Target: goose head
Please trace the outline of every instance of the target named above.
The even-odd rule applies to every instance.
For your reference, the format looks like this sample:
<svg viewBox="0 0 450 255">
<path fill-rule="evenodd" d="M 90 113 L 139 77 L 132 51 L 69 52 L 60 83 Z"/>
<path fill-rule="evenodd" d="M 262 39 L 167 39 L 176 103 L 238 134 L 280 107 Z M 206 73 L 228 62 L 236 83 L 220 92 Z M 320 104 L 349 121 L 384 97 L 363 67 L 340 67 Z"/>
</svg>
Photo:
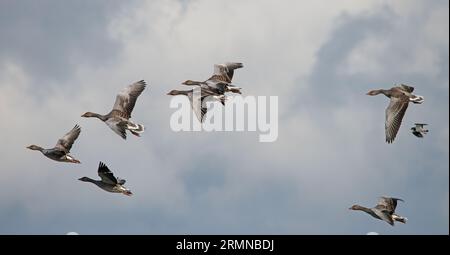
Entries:
<svg viewBox="0 0 450 255">
<path fill-rule="evenodd" d="M 349 210 L 361 210 L 363 207 L 359 205 L 354 205 L 350 207 Z"/>
<path fill-rule="evenodd" d="M 372 90 L 368 92 L 367 91 L 366 95 L 373 96 L 375 96 L 381 93 L 380 90 Z"/>
<path fill-rule="evenodd" d="M 79 180 L 85 182 L 89 182 L 92 180 L 90 178 L 86 177 L 82 177 L 77 180 Z"/>
<path fill-rule="evenodd" d="M 199 82 L 194 81 L 190 80 L 187 80 L 182 83 L 184 85 L 189 85 L 190 86 L 195 85 L 199 85 Z"/>
<path fill-rule="evenodd" d="M 87 118 L 92 117 L 96 117 L 96 114 L 91 112 L 87 112 L 82 115 L 80 116 L 82 117 L 86 117 Z"/>
<path fill-rule="evenodd" d="M 42 151 L 42 148 L 39 146 L 35 145 L 31 145 L 25 148 L 32 150 L 37 150 Z"/>
<path fill-rule="evenodd" d="M 177 90 L 173 90 L 169 92 L 168 91 L 167 95 L 172 95 L 173 96 L 182 94 L 181 93 L 181 92 Z"/>
</svg>

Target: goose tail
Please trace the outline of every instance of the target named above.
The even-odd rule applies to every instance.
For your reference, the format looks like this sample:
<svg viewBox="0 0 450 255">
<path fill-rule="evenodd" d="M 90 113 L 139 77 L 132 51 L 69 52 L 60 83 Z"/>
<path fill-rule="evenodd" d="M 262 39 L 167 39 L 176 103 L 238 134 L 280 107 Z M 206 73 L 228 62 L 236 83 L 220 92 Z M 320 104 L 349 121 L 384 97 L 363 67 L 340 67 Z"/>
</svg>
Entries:
<svg viewBox="0 0 450 255">
<path fill-rule="evenodd" d="M 424 101 L 424 97 L 422 96 L 416 95 L 416 96 L 410 99 L 410 101 L 416 104 L 422 104 Z"/>
<path fill-rule="evenodd" d="M 234 93 L 241 94 L 242 94 L 241 89 L 242 88 L 236 87 L 230 87 L 230 91 Z"/>
<path fill-rule="evenodd" d="M 127 129 L 134 135 L 140 137 L 140 134 L 144 132 L 145 128 L 143 125 L 139 124 L 131 123 L 131 122 L 127 124 Z"/>
<path fill-rule="evenodd" d="M 230 84 L 227 86 L 228 90 L 229 91 L 233 93 L 242 94 L 241 89 L 241 88 L 231 84 Z"/>
<path fill-rule="evenodd" d="M 408 219 L 405 217 L 400 216 L 395 214 L 392 215 L 394 220 L 402 223 L 406 224 L 406 223 Z"/>
</svg>

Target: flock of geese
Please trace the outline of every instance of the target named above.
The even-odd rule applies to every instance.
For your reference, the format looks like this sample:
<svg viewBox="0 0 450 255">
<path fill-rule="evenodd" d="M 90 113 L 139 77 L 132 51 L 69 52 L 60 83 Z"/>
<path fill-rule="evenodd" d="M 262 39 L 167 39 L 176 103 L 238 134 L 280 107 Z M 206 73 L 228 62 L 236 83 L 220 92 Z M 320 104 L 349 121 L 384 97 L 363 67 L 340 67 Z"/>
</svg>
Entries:
<svg viewBox="0 0 450 255">
<path fill-rule="evenodd" d="M 200 100 L 194 100 L 194 89 L 188 90 L 172 90 L 166 95 L 183 95 L 188 97 L 194 112 L 201 123 L 207 112 L 205 101 L 212 99 L 220 102 L 225 106 L 226 92 L 241 94 L 241 88 L 231 83 L 235 70 L 243 67 L 243 63 L 214 64 L 214 74 L 208 79 L 203 82 L 188 80 L 181 84 L 188 86 L 195 86 L 200 89 Z M 121 90 L 116 97 L 114 105 L 111 111 L 104 115 L 92 112 L 86 112 L 80 117 L 91 118 L 96 118 L 102 121 L 111 129 L 123 139 L 127 139 L 127 131 L 138 137 L 145 131 L 144 125 L 134 123 L 130 120 L 132 112 L 138 98 L 147 86 L 146 82 L 142 80 L 130 85 Z M 382 94 L 391 99 L 390 103 L 386 110 L 385 133 L 387 143 L 392 143 L 397 135 L 409 103 L 420 104 L 424 102 L 424 98 L 413 94 L 414 88 L 403 84 L 387 90 L 381 89 L 368 91 L 367 95 L 373 96 Z M 61 162 L 76 163 L 82 163 L 69 153 L 75 141 L 81 133 L 81 127 L 77 125 L 60 139 L 53 148 L 45 149 L 36 145 L 29 145 L 27 149 L 40 151 L 45 156 L 50 159 Z M 358 205 L 354 205 L 348 209 L 364 211 L 377 219 L 385 221 L 391 225 L 396 221 L 406 223 L 407 218 L 397 215 L 395 211 L 398 201 L 403 201 L 402 199 L 389 197 L 381 197 L 377 205 L 371 209 Z M 119 193 L 130 196 L 134 193 L 124 186 L 126 180 L 115 177 L 111 170 L 101 161 L 97 170 L 100 180 L 95 180 L 88 177 L 79 178 L 80 181 L 89 182 L 108 192 Z M 422 138 L 429 131 L 424 127 L 428 124 L 417 123 L 410 129 L 415 136 Z"/>
<path fill-rule="evenodd" d="M 192 108 L 200 122 L 202 123 L 207 112 L 207 110 L 205 102 L 211 99 L 220 101 L 224 106 L 226 98 L 225 92 L 229 92 L 241 94 L 241 88 L 231 84 L 235 69 L 243 68 L 243 63 L 226 63 L 224 64 L 216 64 L 214 67 L 214 74 L 207 80 L 202 82 L 189 80 L 182 83 L 183 85 L 192 86 L 196 86 L 200 88 L 200 100 L 194 100 L 194 89 L 181 91 L 179 90 L 172 90 L 167 94 L 173 96 L 180 95 L 184 95 L 188 97 L 191 104 Z"/>
</svg>

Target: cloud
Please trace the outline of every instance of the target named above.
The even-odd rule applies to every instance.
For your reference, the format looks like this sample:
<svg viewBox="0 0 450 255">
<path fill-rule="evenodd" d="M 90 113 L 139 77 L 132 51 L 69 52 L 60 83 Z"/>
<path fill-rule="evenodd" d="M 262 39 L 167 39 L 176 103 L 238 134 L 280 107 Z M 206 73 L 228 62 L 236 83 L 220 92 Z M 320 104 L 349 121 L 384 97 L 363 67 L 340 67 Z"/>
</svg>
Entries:
<svg viewBox="0 0 450 255">
<path fill-rule="evenodd" d="M 74 2 L 65 1 L 45 0 L 38 3 L 33 1 L 13 1 L 7 0 L 0 3 L 0 30 L 2 34 L 0 41 L 0 56 L 3 60 L 15 61 L 27 72 L 31 74 L 31 78 L 42 87 L 50 83 L 59 83 L 69 79 L 77 65 L 83 65 L 93 67 L 100 65 L 109 65 L 120 50 L 121 46 L 117 41 L 111 40 L 110 35 L 104 31 L 111 18 L 121 11 L 124 5 L 121 1 L 85 1 L 85 0 Z"/>
<path fill-rule="evenodd" d="M 0 118 L 8 120 L 0 135 L 0 140 L 9 146 L 1 146 L 2 166 L 0 197 L 4 210 L 0 211 L 0 228 L 3 233 L 60 233 L 73 228 L 81 233 L 194 234 L 226 233 L 321 234 L 367 233 L 368 229 L 383 233 L 448 233 L 448 196 L 448 57 L 448 31 L 448 23 L 448 3 L 419 1 L 342 1 L 326 4 L 310 1 L 285 1 L 281 4 L 270 1 L 242 1 L 232 5 L 228 2 L 199 0 L 195 1 L 150 1 L 127 4 L 82 3 L 60 9 L 71 17 L 71 8 L 81 8 L 75 20 L 66 19 L 53 26 L 44 25 L 45 8 L 27 18 L 11 11 L 9 26 L 38 31 L 40 42 L 36 47 L 19 45 L 23 38 L 13 31 L 7 31 L 14 43 L 0 51 L 5 57 L 0 62 Z M 277 95 L 280 103 L 279 140 L 271 144 L 257 143 L 257 134 L 251 132 L 227 133 L 175 133 L 170 130 L 170 97 L 164 95 L 187 79 L 206 79 L 212 74 L 212 64 L 224 61 L 242 61 L 245 67 L 237 71 L 234 82 L 242 87 L 245 95 Z M 98 120 L 79 118 L 87 110 L 106 114 L 112 106 L 116 94 L 123 86 L 141 79 L 147 80 L 149 85 L 137 102 L 132 118 L 148 128 L 141 139 L 131 137 L 125 142 Z M 384 110 L 388 102 L 385 97 L 370 98 L 364 95 L 370 87 L 390 87 L 395 82 L 412 83 L 427 102 L 409 108 L 395 144 L 389 146 L 384 143 Z M 374 205 L 379 195 L 401 196 L 407 202 L 398 206 L 399 213 L 411 219 L 407 224 L 392 228 L 364 215 L 350 214 L 347 209 L 351 204 Z M 80 166 L 52 162 L 24 147 L 32 143 L 50 147 L 77 122 L 83 130 L 71 152 L 83 162 Z M 108 193 L 76 180 L 83 175 L 95 178 L 99 160 L 106 162 L 116 175 L 127 180 L 127 186 L 136 194 L 132 198 Z M 431 133 L 422 141 L 409 134 L 408 126 L 416 120 L 430 122 Z M 0 25 L 0 32 L 8 30 Z"/>
</svg>

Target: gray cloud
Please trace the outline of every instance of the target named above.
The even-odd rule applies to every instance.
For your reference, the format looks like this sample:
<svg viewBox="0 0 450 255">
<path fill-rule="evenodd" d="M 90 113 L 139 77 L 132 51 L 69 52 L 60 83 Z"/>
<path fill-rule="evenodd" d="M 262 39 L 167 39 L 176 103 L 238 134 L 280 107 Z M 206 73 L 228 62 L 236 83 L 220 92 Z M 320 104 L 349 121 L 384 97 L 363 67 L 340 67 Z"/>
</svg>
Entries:
<svg viewBox="0 0 450 255">
<path fill-rule="evenodd" d="M 30 73 L 37 84 L 44 85 L 51 82 L 67 81 L 72 77 L 75 66 L 80 64 L 93 67 L 110 65 L 120 50 L 121 45 L 110 37 L 108 30 L 109 20 L 123 9 L 125 5 L 122 1 L 57 1 L 53 0 L 35 1 L 13 1 L 7 0 L 0 3 L 0 30 L 2 34 L 0 41 L 0 58 L 8 60 L 22 66 L 26 72 Z"/>
</svg>

